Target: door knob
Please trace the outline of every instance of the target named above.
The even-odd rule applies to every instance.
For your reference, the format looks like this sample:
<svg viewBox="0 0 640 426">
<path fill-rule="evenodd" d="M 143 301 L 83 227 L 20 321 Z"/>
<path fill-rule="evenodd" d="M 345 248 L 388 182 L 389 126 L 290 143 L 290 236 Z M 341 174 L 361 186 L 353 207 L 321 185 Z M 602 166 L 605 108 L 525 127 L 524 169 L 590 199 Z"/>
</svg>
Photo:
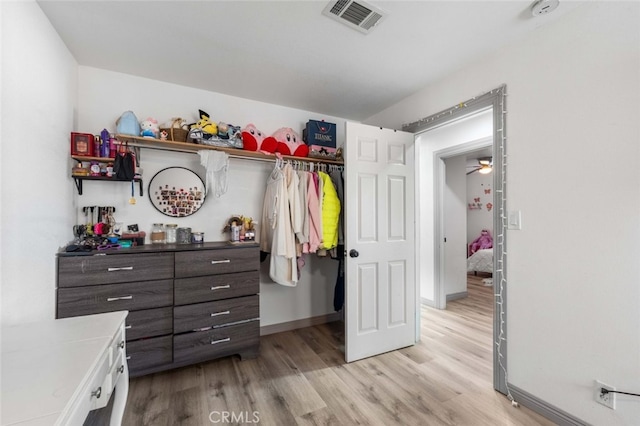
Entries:
<svg viewBox="0 0 640 426">
<path fill-rule="evenodd" d="M 353 249 L 352 248 L 349 252 L 349 256 L 353 258 L 355 258 L 359 256 L 359 252 L 357 250 Z"/>
</svg>

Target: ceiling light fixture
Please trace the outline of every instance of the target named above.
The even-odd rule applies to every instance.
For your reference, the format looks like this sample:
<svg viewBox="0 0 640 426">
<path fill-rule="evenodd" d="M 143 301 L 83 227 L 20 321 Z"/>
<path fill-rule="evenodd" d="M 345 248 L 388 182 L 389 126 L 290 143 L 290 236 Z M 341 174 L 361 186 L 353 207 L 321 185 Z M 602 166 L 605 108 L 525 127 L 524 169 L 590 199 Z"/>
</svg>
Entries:
<svg viewBox="0 0 640 426">
<path fill-rule="evenodd" d="M 492 159 L 490 158 L 482 158 L 478 160 L 480 167 L 477 171 L 481 174 L 486 174 L 491 173 L 492 169 Z"/>
</svg>

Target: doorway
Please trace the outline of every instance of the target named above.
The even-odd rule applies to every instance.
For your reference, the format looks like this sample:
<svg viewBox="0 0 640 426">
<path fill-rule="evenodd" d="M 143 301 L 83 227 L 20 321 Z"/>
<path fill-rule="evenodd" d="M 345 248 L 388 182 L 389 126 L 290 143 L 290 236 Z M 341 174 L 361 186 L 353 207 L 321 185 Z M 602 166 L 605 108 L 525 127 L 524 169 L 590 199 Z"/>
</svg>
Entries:
<svg viewBox="0 0 640 426">
<path fill-rule="evenodd" d="M 442 286 L 444 266 L 443 189 L 445 178 L 444 158 L 486 145 L 486 134 L 490 134 L 493 153 L 494 258 L 493 279 L 495 292 L 493 334 L 494 343 L 493 364 L 493 378 L 494 388 L 504 394 L 508 394 L 506 379 L 507 363 L 506 328 L 507 324 L 506 287 L 506 214 L 504 193 L 506 188 L 505 160 L 506 146 L 506 85 L 433 115 L 403 126 L 403 130 L 416 134 L 416 190 L 417 206 L 416 227 L 419 242 L 416 246 L 416 258 L 430 261 L 419 261 L 417 274 L 420 284 L 420 298 L 423 304 L 442 309 L 446 306 L 446 294 Z M 490 129 L 484 129 L 485 135 L 465 132 L 463 136 L 454 137 L 457 130 L 463 133 L 464 127 L 482 117 L 482 113 L 489 116 Z M 449 130 L 449 137 L 438 140 L 432 136 L 443 135 Z M 420 326 L 416 331 L 418 340 Z"/>
</svg>

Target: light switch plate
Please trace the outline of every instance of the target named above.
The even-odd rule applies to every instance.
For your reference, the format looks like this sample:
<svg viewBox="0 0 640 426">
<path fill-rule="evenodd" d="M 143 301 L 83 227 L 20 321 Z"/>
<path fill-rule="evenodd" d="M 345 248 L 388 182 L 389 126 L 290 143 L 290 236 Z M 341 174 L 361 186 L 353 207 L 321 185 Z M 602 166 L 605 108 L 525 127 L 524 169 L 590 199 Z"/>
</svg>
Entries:
<svg viewBox="0 0 640 426">
<path fill-rule="evenodd" d="M 517 210 L 513 211 L 508 211 L 508 216 L 507 229 L 512 230 L 521 230 L 522 226 L 521 213 L 521 211 Z"/>
</svg>

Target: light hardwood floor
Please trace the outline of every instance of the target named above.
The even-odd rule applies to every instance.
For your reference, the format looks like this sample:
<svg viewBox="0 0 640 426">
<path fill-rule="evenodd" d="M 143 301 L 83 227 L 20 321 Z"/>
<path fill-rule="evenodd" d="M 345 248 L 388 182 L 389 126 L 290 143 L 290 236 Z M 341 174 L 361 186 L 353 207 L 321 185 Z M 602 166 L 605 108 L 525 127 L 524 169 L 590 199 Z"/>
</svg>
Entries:
<svg viewBox="0 0 640 426">
<path fill-rule="evenodd" d="M 308 425 L 547 425 L 554 424 L 523 407 L 513 408 L 507 398 L 492 389 L 492 313 L 493 287 L 482 287 L 481 277 L 470 276 L 469 297 L 449 302 L 447 311 L 422 307 L 422 341 L 415 346 L 348 364 L 344 360 L 341 350 L 343 343 L 343 323 L 334 323 L 266 336 L 261 339 L 261 354 L 257 359 L 241 361 L 235 356 L 163 373 L 132 379 L 124 421 L 124 425 L 202 425 L 215 424 Z"/>
</svg>

